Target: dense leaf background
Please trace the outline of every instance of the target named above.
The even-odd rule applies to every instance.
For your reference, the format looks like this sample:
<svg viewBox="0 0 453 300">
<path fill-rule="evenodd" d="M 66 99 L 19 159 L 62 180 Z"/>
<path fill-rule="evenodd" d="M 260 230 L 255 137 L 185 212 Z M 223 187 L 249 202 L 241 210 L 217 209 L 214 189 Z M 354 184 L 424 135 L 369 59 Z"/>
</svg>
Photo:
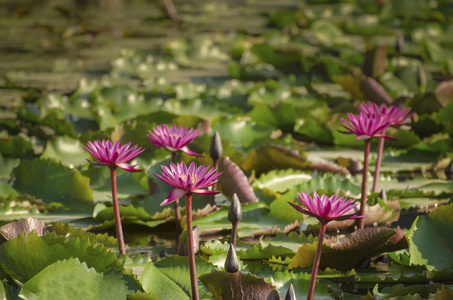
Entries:
<svg viewBox="0 0 453 300">
<path fill-rule="evenodd" d="M 173 0 L 180 18 L 171 18 L 163 1 L 60 1 L 5 1 L 0 8 L 0 202 L 1 241 L 0 252 L 0 294 L 6 299 L 65 298 L 69 295 L 97 299 L 189 298 L 187 258 L 177 256 L 173 208 L 158 206 L 171 189 L 152 174 L 170 162 L 170 154 L 147 141 L 146 133 L 158 124 L 174 124 L 197 128 L 202 134 L 188 147 L 205 156 L 199 159 L 179 153 L 180 161 L 213 164 L 209 154 L 211 138 L 216 130 L 222 138 L 223 154 L 216 207 L 211 206 L 209 197 L 194 197 L 194 218 L 202 239 L 198 262 L 201 296 L 222 298 L 232 281 L 251 285 L 247 295 L 268 293 L 283 299 L 291 282 L 299 299 L 306 296 L 310 274 L 311 258 L 317 242 L 317 219 L 301 215 L 286 203 L 297 201 L 299 191 L 332 194 L 359 199 L 363 142 L 338 132 L 342 118 L 363 100 L 409 107 L 416 113 L 406 125 L 386 131 L 399 140 L 386 142 L 379 188 L 386 190 L 387 202 L 377 193 L 370 192 L 366 231 L 352 233 L 352 222 L 330 222 L 315 297 L 361 299 L 452 297 L 452 209 L 453 57 L 453 6 L 450 0 L 416 1 L 409 0 L 195 1 Z M 129 249 L 127 257 L 117 257 L 108 168 L 89 166 L 83 144 L 94 139 L 110 139 L 141 146 L 147 150 L 133 161 L 145 172 L 136 173 L 118 172 L 118 188 L 122 220 Z M 227 217 L 231 196 L 235 192 L 241 197 L 243 217 L 239 225 L 238 255 L 242 273 L 228 274 L 222 270 L 227 251 L 231 225 Z M 372 141 L 371 172 L 374 172 L 376 142 Z"/>
</svg>

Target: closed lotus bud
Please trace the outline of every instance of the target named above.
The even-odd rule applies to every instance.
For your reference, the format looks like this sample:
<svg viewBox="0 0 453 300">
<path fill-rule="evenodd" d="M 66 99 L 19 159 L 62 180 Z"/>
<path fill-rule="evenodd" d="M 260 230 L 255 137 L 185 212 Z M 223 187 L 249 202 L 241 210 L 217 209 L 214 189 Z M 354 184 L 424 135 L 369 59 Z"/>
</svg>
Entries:
<svg viewBox="0 0 453 300">
<path fill-rule="evenodd" d="M 215 160 L 221 158 L 223 154 L 223 150 L 221 138 L 219 133 L 216 131 L 214 134 L 214 135 L 211 142 L 210 152 L 210 156 Z"/>
<path fill-rule="evenodd" d="M 295 293 L 294 288 L 292 284 L 291 283 L 288 289 L 287 293 L 285 297 L 285 300 L 297 300 Z"/>
<path fill-rule="evenodd" d="M 237 273 L 239 270 L 239 261 L 234 247 L 231 243 L 229 249 L 229 250 L 226 258 L 224 268 L 225 266 L 225 271 L 231 273 Z"/>
<path fill-rule="evenodd" d="M 229 211 L 228 216 L 228 220 L 231 222 L 238 222 L 241 220 L 242 216 L 242 211 L 240 202 L 238 196 L 234 193 L 232 198 L 232 202 Z"/>
</svg>

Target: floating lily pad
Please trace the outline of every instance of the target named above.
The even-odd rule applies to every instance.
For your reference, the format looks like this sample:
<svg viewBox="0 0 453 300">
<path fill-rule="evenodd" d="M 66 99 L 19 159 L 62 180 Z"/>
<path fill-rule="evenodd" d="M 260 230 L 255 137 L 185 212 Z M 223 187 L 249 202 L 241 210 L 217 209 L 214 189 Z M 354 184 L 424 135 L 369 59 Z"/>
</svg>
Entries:
<svg viewBox="0 0 453 300">
<path fill-rule="evenodd" d="M 50 160 L 36 159 L 32 161 L 22 160 L 13 173 L 16 179 L 13 186 L 19 193 L 26 193 L 41 198 L 45 203 L 49 204 L 53 202 L 58 202 L 69 208 L 80 210 L 88 210 L 92 204 L 93 198 L 92 191 L 89 185 L 89 178 L 82 175 L 78 170 L 70 169 Z"/>
<path fill-rule="evenodd" d="M 453 270 L 453 263 L 451 251 L 451 244 L 453 243 L 452 236 L 449 232 L 452 228 L 451 224 L 452 220 L 450 216 L 453 210 L 453 205 L 448 205 L 437 209 L 426 216 L 421 216 L 416 219 L 407 235 L 409 242 L 410 264 L 424 266 L 429 270 L 443 271 L 444 269 Z"/>
</svg>

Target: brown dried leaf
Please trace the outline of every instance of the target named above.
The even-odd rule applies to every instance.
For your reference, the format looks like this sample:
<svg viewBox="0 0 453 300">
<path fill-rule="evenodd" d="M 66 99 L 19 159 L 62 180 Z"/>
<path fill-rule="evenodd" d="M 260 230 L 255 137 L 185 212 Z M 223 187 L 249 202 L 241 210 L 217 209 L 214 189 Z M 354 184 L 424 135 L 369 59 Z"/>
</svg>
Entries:
<svg viewBox="0 0 453 300">
<path fill-rule="evenodd" d="M 203 217 L 206 216 L 212 212 L 221 209 L 215 205 L 208 203 L 205 207 L 197 210 L 193 212 L 193 220 L 195 220 Z"/>
<path fill-rule="evenodd" d="M 256 236 L 274 235 L 281 233 L 281 230 L 278 228 L 274 226 L 270 226 L 264 229 L 253 232 L 253 235 Z"/>
<path fill-rule="evenodd" d="M 444 81 L 438 85 L 436 89 L 435 94 L 440 104 L 444 107 L 448 106 L 449 104 L 453 102 L 453 81 Z"/>
<path fill-rule="evenodd" d="M 286 235 L 287 234 L 292 231 L 299 228 L 300 226 L 300 224 L 298 220 L 297 220 L 293 223 L 289 224 L 286 226 L 285 227 L 283 231 Z"/>
<path fill-rule="evenodd" d="M 29 233 L 34 230 L 37 230 L 38 236 L 42 236 L 47 230 L 47 226 L 42 222 L 41 222 L 36 219 L 30 217 L 26 219 L 21 218 L 20 220 L 3 225 L 0 229 L 0 233 L 6 241 L 14 238 L 21 233 Z"/>
</svg>

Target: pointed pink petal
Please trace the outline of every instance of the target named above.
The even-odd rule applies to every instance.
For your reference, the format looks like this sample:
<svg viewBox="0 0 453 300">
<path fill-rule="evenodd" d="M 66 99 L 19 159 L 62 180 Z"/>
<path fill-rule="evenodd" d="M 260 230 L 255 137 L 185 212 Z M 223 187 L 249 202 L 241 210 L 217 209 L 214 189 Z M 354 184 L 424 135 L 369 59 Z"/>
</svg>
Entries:
<svg viewBox="0 0 453 300">
<path fill-rule="evenodd" d="M 178 188 L 174 188 L 170 193 L 169 196 L 159 205 L 161 206 L 165 205 L 174 201 L 177 199 L 178 199 L 187 193 L 187 190 L 182 189 Z"/>
<path fill-rule="evenodd" d="M 203 189 L 196 189 L 191 191 L 194 193 L 199 194 L 204 194 L 209 195 L 218 194 L 221 192 L 219 191 L 211 191 Z"/>
<path fill-rule="evenodd" d="M 135 169 L 136 165 L 132 165 L 125 163 L 118 163 L 115 165 L 122 169 L 130 172 L 141 172 L 144 170 L 140 169 Z"/>
<path fill-rule="evenodd" d="M 179 149 L 184 152 L 185 152 L 185 153 L 190 155 L 202 157 L 203 155 L 197 153 L 192 151 L 186 146 L 183 147 Z"/>
</svg>

